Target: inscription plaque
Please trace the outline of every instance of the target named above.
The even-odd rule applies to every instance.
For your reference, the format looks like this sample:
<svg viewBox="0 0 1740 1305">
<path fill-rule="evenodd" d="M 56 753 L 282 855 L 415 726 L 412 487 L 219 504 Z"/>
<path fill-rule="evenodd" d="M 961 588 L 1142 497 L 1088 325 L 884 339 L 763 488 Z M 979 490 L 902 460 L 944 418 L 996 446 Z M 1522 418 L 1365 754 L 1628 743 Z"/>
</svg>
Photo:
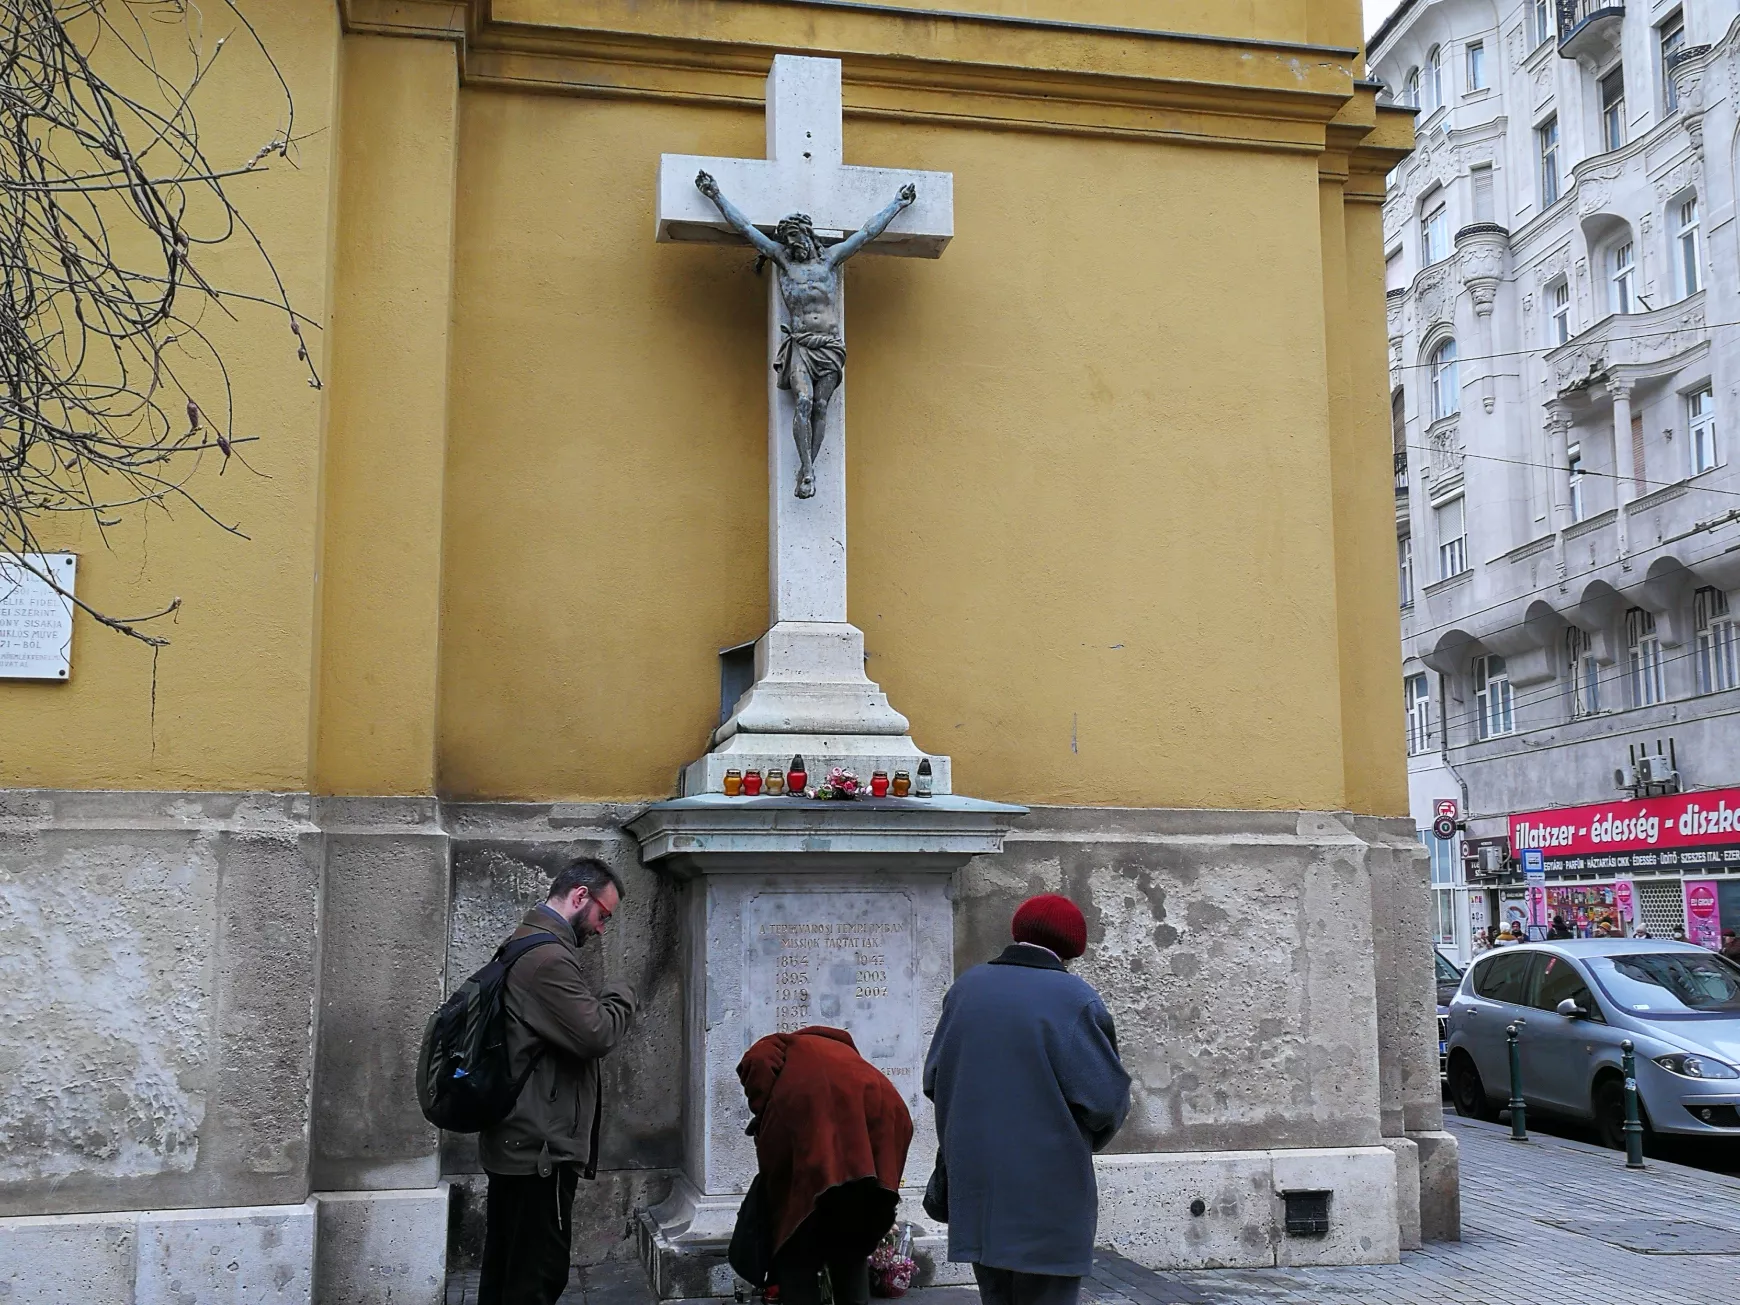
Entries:
<svg viewBox="0 0 1740 1305">
<path fill-rule="evenodd" d="M 52 574 L 62 589 L 73 593 L 77 559 L 70 553 L 55 553 L 0 556 L 0 678 L 33 679 L 64 681 L 69 678 L 73 614 L 72 603 L 36 573 Z"/>
<path fill-rule="evenodd" d="M 815 1024 L 849 1030 L 861 1054 L 891 1079 L 909 1103 L 918 1097 L 924 1049 L 917 1018 L 914 946 L 914 902 L 903 891 L 813 891 L 763 892 L 750 899 L 742 916 L 745 948 L 743 978 L 746 1013 L 745 1046 L 772 1032 L 789 1032 Z"/>
</svg>

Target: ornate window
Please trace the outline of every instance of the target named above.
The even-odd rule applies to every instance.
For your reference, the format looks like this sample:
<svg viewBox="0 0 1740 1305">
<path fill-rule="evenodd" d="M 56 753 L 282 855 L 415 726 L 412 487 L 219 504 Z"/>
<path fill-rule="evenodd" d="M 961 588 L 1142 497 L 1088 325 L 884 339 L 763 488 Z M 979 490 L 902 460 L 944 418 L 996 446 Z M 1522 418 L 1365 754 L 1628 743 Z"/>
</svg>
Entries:
<svg viewBox="0 0 1740 1305">
<path fill-rule="evenodd" d="M 1629 674 L 1633 707 L 1657 705 L 1666 699 L 1662 651 L 1654 615 L 1643 609 L 1633 607 L 1626 614 Z"/>
<path fill-rule="evenodd" d="M 1434 421 L 1460 412 L 1460 390 L 1458 378 L 1456 343 L 1454 339 L 1446 339 L 1437 345 L 1429 355 L 1428 367 L 1431 395 L 1431 413 Z"/>
<path fill-rule="evenodd" d="M 1700 231 L 1698 199 L 1694 196 L 1678 204 L 1675 226 L 1676 276 L 1682 299 L 1696 293 L 1701 287 Z"/>
<path fill-rule="evenodd" d="M 1438 543 L 1439 579 L 1447 579 L 1468 570 L 1465 506 L 1461 495 L 1435 508 L 1434 515 Z"/>
<path fill-rule="evenodd" d="M 1575 444 L 1567 448 L 1567 455 L 1569 474 L 1569 508 L 1572 522 L 1582 521 L 1587 516 L 1587 508 L 1585 486 L 1585 473 L 1580 444 Z"/>
<path fill-rule="evenodd" d="M 1571 337 L 1571 299 L 1567 279 L 1561 277 L 1548 287 L 1546 296 L 1551 317 L 1551 340 L 1554 345 L 1567 343 Z"/>
<path fill-rule="evenodd" d="M 1612 247 L 1609 253 L 1609 277 L 1611 289 L 1611 312 L 1618 314 L 1630 314 L 1634 307 L 1635 251 L 1633 242 L 1628 239 Z"/>
<path fill-rule="evenodd" d="M 1428 751 L 1432 745 L 1429 705 L 1429 691 L 1427 677 L 1424 672 L 1406 677 L 1404 683 L 1408 748 L 1409 754 L 1418 754 Z"/>
<path fill-rule="evenodd" d="M 1696 475 L 1714 468 L 1718 462 L 1716 439 L 1717 435 L 1713 391 L 1711 385 L 1706 385 L 1686 397 L 1690 440 L 1691 474 Z"/>
<path fill-rule="evenodd" d="M 1617 66 L 1600 80 L 1601 114 L 1601 136 L 1604 149 L 1610 151 L 1620 149 L 1626 142 L 1624 71 L 1622 66 Z"/>
<path fill-rule="evenodd" d="M 1557 119 L 1555 115 L 1545 120 L 1535 131 L 1538 150 L 1542 209 L 1550 207 L 1560 199 L 1559 133 Z"/>
<path fill-rule="evenodd" d="M 1599 692 L 1599 664 L 1594 654 L 1590 634 L 1572 625 L 1566 632 L 1567 677 L 1571 699 L 1571 713 L 1574 719 L 1596 715 L 1601 710 Z"/>
<path fill-rule="evenodd" d="M 1471 92 L 1487 88 L 1484 43 L 1480 41 L 1472 41 L 1465 46 L 1466 89 Z"/>
<path fill-rule="evenodd" d="M 1419 69 L 1415 68 L 1409 71 L 1404 81 L 1402 97 L 1402 104 L 1417 111 L 1420 107 L 1420 101 L 1421 79 Z"/>
<path fill-rule="evenodd" d="M 1400 599 L 1400 606 L 1403 610 L 1410 609 L 1414 603 L 1413 555 L 1410 535 L 1401 535 L 1398 540 L 1398 575 Z"/>
<path fill-rule="evenodd" d="M 1512 733 L 1515 729 L 1513 695 L 1504 659 L 1497 655 L 1487 655 L 1475 658 L 1473 669 L 1475 693 L 1477 737 L 1482 740 Z"/>
<path fill-rule="evenodd" d="M 1428 52 L 1424 71 L 1423 82 L 1424 101 L 1422 108 L 1428 115 L 1444 104 L 1443 83 L 1442 49 L 1434 45 Z"/>
<path fill-rule="evenodd" d="M 1534 45 L 1537 46 L 1545 42 L 1553 33 L 1551 0 L 1525 0 Z"/>
<path fill-rule="evenodd" d="M 1660 74 L 1661 72 L 1664 116 L 1672 114 L 1678 108 L 1677 92 L 1672 75 L 1671 68 L 1674 57 L 1685 47 L 1685 31 L 1682 14 L 1677 12 L 1657 27 Z"/>
<path fill-rule="evenodd" d="M 1421 265 L 1430 265 L 1448 257 L 1450 250 L 1447 208 L 1441 193 L 1430 195 L 1422 206 L 1421 229 Z"/>
<path fill-rule="evenodd" d="M 1698 688 L 1700 693 L 1713 693 L 1740 687 L 1740 634 L 1730 613 L 1726 594 L 1721 590 L 1705 586 L 1694 591 L 1694 607 Z"/>
</svg>

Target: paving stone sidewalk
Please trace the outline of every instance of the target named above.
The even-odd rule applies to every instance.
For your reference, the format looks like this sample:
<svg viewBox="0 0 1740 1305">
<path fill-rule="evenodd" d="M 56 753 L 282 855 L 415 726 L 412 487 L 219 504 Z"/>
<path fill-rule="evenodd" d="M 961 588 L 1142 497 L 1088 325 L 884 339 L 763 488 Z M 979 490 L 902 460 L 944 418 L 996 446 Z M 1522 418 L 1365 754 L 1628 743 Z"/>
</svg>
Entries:
<svg viewBox="0 0 1740 1305">
<path fill-rule="evenodd" d="M 1098 1253 L 1094 1275 L 1084 1286 L 1084 1305 L 1456 1305 L 1606 1305 L 1680 1305 L 1733 1299 L 1740 1284 L 1740 1179 L 1651 1159 L 1645 1171 L 1626 1170 L 1622 1154 L 1538 1133 L 1526 1144 L 1510 1141 L 1506 1127 L 1451 1119 L 1462 1149 L 1463 1242 L 1428 1245 L 1396 1265 L 1329 1269 L 1219 1270 L 1155 1273 L 1110 1252 Z M 637 1266 L 622 1263 L 578 1273 L 560 1305 L 653 1305 Z M 975 1289 L 958 1287 L 914 1291 L 908 1305 L 979 1305 Z M 447 1305 L 474 1305 L 476 1275 L 454 1275 Z"/>
</svg>

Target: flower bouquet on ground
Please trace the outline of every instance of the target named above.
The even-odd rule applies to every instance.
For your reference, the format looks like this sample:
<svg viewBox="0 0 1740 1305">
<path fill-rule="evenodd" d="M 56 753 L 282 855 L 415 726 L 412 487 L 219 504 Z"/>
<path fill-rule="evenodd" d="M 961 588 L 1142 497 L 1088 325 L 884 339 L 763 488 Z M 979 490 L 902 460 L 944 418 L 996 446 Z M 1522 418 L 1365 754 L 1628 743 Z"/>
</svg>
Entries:
<svg viewBox="0 0 1740 1305">
<path fill-rule="evenodd" d="M 858 797 L 861 791 L 861 783 L 854 772 L 839 766 L 834 766 L 829 770 L 823 784 L 807 789 L 805 796 L 819 800 L 849 800 Z"/>
<path fill-rule="evenodd" d="M 883 1298 L 897 1298 L 903 1296 L 910 1287 L 916 1272 L 916 1264 L 911 1254 L 913 1237 L 912 1224 L 899 1224 L 887 1234 L 870 1258 L 871 1285 L 873 1294 Z"/>
</svg>

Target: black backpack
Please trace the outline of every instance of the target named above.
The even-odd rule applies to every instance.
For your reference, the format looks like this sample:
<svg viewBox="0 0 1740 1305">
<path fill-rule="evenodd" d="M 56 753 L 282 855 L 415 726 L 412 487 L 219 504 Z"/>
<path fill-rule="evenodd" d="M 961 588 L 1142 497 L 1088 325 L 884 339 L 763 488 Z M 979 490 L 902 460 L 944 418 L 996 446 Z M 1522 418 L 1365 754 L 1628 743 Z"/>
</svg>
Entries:
<svg viewBox="0 0 1740 1305">
<path fill-rule="evenodd" d="M 417 1077 L 419 1103 L 425 1119 L 443 1130 L 473 1134 L 498 1124 L 509 1115 L 539 1055 L 517 1080 L 511 1077 L 506 1041 L 506 982 L 512 966 L 531 949 L 560 941 L 551 934 L 509 940 L 498 949 L 492 960 L 467 979 L 430 1017 L 422 1038 Z"/>
</svg>

